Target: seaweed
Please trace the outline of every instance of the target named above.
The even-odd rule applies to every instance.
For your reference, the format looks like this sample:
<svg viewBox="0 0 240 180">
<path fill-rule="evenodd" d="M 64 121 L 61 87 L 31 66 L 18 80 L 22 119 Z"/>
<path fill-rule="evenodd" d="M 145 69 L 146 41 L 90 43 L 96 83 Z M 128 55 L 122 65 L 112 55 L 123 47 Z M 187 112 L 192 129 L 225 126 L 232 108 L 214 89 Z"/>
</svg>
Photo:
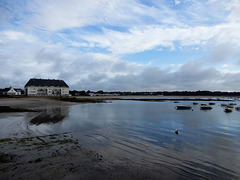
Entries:
<svg viewBox="0 0 240 180">
<path fill-rule="evenodd" d="M 0 106 L 0 113 L 15 112 L 37 112 L 39 111 L 29 109 L 21 108 L 16 108 L 8 106 Z"/>
<path fill-rule="evenodd" d="M 44 160 L 42 159 L 44 158 L 37 158 L 37 159 L 33 161 L 29 161 L 28 163 L 38 163 Z"/>
<path fill-rule="evenodd" d="M 12 140 L 11 138 L 3 138 L 5 139 L 0 139 L 0 142 L 8 142 Z"/>
<path fill-rule="evenodd" d="M 8 163 L 12 161 L 13 157 L 14 156 L 10 156 L 12 155 L 2 153 L 1 155 L 0 153 L 0 163 Z"/>
</svg>

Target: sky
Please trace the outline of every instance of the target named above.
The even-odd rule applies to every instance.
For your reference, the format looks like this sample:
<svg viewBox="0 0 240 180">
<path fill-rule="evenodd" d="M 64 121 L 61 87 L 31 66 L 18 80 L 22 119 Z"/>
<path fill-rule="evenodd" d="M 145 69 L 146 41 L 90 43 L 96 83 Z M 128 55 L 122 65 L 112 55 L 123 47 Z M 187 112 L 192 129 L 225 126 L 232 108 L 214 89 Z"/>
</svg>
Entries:
<svg viewBox="0 0 240 180">
<path fill-rule="evenodd" d="M 137 91 L 196 91 L 200 90 L 221 91 L 240 91 L 240 0 L 113 0 L 0 0 L 0 88 L 10 87 L 23 88 L 30 78 L 55 79 L 62 79 L 70 86 L 70 90 Z"/>
</svg>

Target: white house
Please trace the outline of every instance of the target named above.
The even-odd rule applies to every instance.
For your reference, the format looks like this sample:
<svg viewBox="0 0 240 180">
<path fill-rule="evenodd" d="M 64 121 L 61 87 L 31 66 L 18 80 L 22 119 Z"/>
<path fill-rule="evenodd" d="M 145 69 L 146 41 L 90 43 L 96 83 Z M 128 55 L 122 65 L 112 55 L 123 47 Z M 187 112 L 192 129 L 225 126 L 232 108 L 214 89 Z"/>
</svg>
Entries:
<svg viewBox="0 0 240 180">
<path fill-rule="evenodd" d="M 19 95 L 21 94 L 17 94 L 19 93 L 13 88 L 11 86 L 7 92 L 7 95 Z"/>
<path fill-rule="evenodd" d="M 3 95 L 7 95 L 12 96 L 21 95 L 23 90 L 22 89 L 12 88 L 14 87 L 11 87 L 2 89 L 1 90 L 0 94 Z"/>
<path fill-rule="evenodd" d="M 69 87 L 63 80 L 45 79 L 37 79 L 33 78 L 29 80 L 25 86 L 25 92 L 27 96 L 68 96 L 69 94 Z"/>
</svg>

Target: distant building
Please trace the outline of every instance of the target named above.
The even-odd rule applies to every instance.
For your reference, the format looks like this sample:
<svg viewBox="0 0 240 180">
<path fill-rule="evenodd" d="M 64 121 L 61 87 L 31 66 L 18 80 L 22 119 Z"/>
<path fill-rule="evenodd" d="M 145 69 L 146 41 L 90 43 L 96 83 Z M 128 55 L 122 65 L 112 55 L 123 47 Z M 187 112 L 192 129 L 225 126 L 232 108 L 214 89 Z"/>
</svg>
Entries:
<svg viewBox="0 0 240 180">
<path fill-rule="evenodd" d="M 10 87 L 9 88 L 5 88 L 0 90 L 0 95 L 5 96 L 14 96 L 23 95 L 24 93 L 24 91 L 22 89 Z"/>
<path fill-rule="evenodd" d="M 63 80 L 45 79 L 37 79 L 33 78 L 29 80 L 25 86 L 25 92 L 27 96 L 68 96 L 69 94 L 69 87 Z"/>
</svg>

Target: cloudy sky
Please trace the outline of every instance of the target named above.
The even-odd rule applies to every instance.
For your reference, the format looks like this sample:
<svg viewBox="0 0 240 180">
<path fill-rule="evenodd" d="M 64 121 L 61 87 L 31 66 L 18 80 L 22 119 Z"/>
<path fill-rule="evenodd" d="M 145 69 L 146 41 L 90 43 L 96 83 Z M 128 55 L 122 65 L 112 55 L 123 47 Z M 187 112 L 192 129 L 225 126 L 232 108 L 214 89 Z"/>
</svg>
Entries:
<svg viewBox="0 0 240 180">
<path fill-rule="evenodd" d="M 64 79 L 71 89 L 84 90 L 125 91 L 140 91 L 185 90 L 240 91 L 240 0 L 113 0 L 8 0 L 0 0 L 0 88 L 12 86 L 23 88 L 27 81 L 32 78 Z"/>
</svg>

